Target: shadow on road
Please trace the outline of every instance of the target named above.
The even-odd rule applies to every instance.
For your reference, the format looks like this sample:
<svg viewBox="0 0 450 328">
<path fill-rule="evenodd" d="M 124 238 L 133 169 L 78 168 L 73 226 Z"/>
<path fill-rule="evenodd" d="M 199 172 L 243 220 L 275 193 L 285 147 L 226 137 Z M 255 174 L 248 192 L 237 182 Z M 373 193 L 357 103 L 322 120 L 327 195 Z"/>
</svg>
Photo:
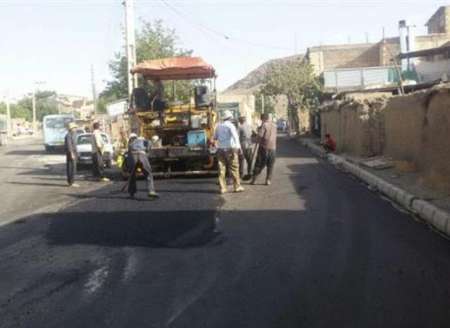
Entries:
<svg viewBox="0 0 450 328">
<path fill-rule="evenodd" d="M 36 182 L 19 182 L 15 181 L 17 182 L 8 182 L 8 184 L 15 185 L 33 186 L 44 187 L 63 187 L 67 188 L 67 183 L 54 183 Z"/>
<path fill-rule="evenodd" d="M 58 153 L 47 153 L 43 150 L 29 150 L 25 149 L 27 150 L 15 150 L 7 152 L 5 155 L 10 156 L 22 156 L 41 155 L 62 155 Z"/>
<path fill-rule="evenodd" d="M 49 214 L 45 217 L 50 220 L 50 226 L 47 233 L 48 242 L 53 245 L 63 245 L 86 244 L 115 247 L 133 246 L 150 247 L 169 247 L 178 248 L 202 246 L 215 240 L 218 235 L 215 222 L 216 212 L 212 211 L 177 211 L 145 212 L 114 212 L 110 213 L 88 212 L 78 212 Z"/>
</svg>

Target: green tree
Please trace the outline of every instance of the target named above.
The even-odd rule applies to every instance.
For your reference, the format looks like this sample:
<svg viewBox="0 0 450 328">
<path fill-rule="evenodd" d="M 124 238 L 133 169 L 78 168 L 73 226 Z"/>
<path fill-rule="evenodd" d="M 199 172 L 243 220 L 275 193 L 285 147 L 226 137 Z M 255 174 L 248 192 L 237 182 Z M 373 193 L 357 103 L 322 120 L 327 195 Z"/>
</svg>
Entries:
<svg viewBox="0 0 450 328">
<path fill-rule="evenodd" d="M 291 123 L 298 129 L 299 120 L 298 113 L 299 110 L 308 110 L 318 105 L 322 87 L 319 78 L 314 76 L 313 67 L 301 59 L 297 59 L 288 62 L 280 63 L 275 63 L 270 66 L 262 85 L 261 92 L 268 96 L 272 96 L 283 95 L 287 96 L 288 102 L 288 109 L 290 116 Z"/>
<path fill-rule="evenodd" d="M 262 113 L 263 103 L 262 105 L 262 100 L 264 97 L 264 112 L 267 113 L 274 113 L 275 110 L 276 98 L 275 96 L 269 96 L 265 94 L 260 90 L 254 94 L 255 98 L 255 111 L 259 113 Z"/>
<path fill-rule="evenodd" d="M 36 103 L 36 116 L 38 121 L 42 121 L 42 120 L 45 115 L 56 114 L 58 113 L 56 98 L 56 91 L 37 91 L 35 95 Z M 29 96 L 25 96 L 15 104 L 10 104 L 11 118 L 21 118 L 31 122 L 32 120 L 32 98 Z M 0 104 L 0 108 L 7 107 Z"/>
<path fill-rule="evenodd" d="M 188 56 L 192 54 L 192 50 L 187 50 L 177 47 L 179 40 L 175 30 L 166 27 L 160 19 L 153 22 L 142 21 L 142 29 L 136 33 L 136 55 L 138 63 L 147 60 L 178 56 Z M 114 59 L 110 62 L 109 67 L 112 76 L 112 80 L 107 82 L 105 90 L 99 95 L 104 104 L 116 100 L 127 97 L 128 93 L 127 80 L 127 58 L 121 53 L 116 53 Z M 177 92 L 183 94 L 187 92 L 187 82 L 179 82 L 175 84 Z M 165 89 L 168 97 L 172 89 L 172 85 L 166 85 Z M 151 86 L 146 86 L 144 81 L 140 80 L 138 84 L 144 87 L 151 88 Z"/>
</svg>

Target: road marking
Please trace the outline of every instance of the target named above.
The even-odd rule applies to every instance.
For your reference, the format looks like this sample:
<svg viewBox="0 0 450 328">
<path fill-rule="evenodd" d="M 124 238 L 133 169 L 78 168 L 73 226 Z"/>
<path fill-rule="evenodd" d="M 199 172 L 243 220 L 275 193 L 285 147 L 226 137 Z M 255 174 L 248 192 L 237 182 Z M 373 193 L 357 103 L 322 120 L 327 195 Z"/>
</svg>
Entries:
<svg viewBox="0 0 450 328">
<path fill-rule="evenodd" d="M 138 262 L 139 262 L 137 255 L 132 251 L 128 256 L 126 262 L 126 264 L 124 270 L 123 277 L 124 281 L 128 281 L 129 280 L 136 275 L 137 271 Z"/>
<path fill-rule="evenodd" d="M 102 287 L 106 280 L 109 274 L 109 269 L 108 265 L 105 265 L 91 273 L 88 279 L 88 280 L 84 286 L 88 294 L 92 294 L 96 292 L 100 287 Z"/>
</svg>

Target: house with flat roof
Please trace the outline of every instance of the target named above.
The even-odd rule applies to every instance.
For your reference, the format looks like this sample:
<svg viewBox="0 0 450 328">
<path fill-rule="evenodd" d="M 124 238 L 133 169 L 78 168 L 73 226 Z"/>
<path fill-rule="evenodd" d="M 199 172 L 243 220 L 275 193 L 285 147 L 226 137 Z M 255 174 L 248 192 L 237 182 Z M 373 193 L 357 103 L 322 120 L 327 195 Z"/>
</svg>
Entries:
<svg viewBox="0 0 450 328">
<path fill-rule="evenodd" d="M 386 38 L 376 43 L 331 45 L 317 46 L 309 48 L 305 57 L 308 62 L 313 65 L 316 76 L 325 75 L 325 88 L 338 89 L 361 89 L 381 86 L 398 81 L 398 71 L 404 72 L 413 71 L 416 59 L 407 57 L 398 57 L 401 54 L 440 47 L 450 41 L 450 6 L 440 7 L 427 22 L 428 34 L 417 36 L 415 32 L 415 25 L 402 19 L 399 23 L 399 36 Z M 399 58 L 402 60 L 397 67 Z"/>
</svg>

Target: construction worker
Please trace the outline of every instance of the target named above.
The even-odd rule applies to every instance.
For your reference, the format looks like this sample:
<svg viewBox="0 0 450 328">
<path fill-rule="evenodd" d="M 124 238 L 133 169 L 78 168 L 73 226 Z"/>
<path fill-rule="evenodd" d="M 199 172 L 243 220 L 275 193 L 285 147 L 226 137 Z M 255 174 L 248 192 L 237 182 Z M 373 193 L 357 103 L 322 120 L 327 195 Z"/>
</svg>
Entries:
<svg viewBox="0 0 450 328">
<path fill-rule="evenodd" d="M 226 174 L 228 169 L 231 174 L 233 180 L 234 192 L 243 192 L 244 190 L 240 183 L 239 168 L 239 153 L 241 149 L 239 138 L 236 127 L 231 121 L 233 117 L 232 113 L 230 111 L 226 110 L 223 115 L 221 124 L 219 123 L 215 131 L 214 139 L 217 145 L 218 152 L 217 153 L 219 164 L 219 182 L 221 195 L 227 192 L 227 187 Z"/>
<path fill-rule="evenodd" d="M 70 122 L 68 126 L 68 131 L 65 137 L 66 166 L 67 182 L 70 187 L 79 187 L 79 185 L 74 182 L 77 168 L 77 155 L 76 142 L 77 134 L 76 132 L 77 126 L 74 122 Z"/>
<path fill-rule="evenodd" d="M 258 132 L 257 138 L 259 145 L 255 166 L 252 179 L 250 184 L 255 184 L 258 176 L 266 166 L 267 168 L 265 185 L 270 185 L 276 156 L 276 150 L 277 128 L 275 124 L 270 120 L 268 114 L 262 114 L 261 116 L 262 124 Z"/>
<path fill-rule="evenodd" d="M 147 156 L 145 143 L 143 138 L 138 138 L 137 134 L 131 133 L 129 138 L 128 147 L 128 167 L 131 168 L 131 172 L 128 183 L 128 192 L 131 198 L 133 198 L 137 191 L 137 185 L 136 180 L 137 168 L 140 167 L 147 179 L 148 195 L 149 199 L 154 199 L 159 198 L 159 195 L 155 192 L 154 181 L 152 173 L 152 169 Z"/>
<path fill-rule="evenodd" d="M 102 131 L 100 129 L 100 123 L 96 121 L 93 125 L 92 148 L 92 160 L 93 164 L 92 168 L 94 177 L 100 181 L 106 182 L 110 180 L 104 176 L 104 164 L 103 160 L 104 142 L 102 135 Z"/>
<path fill-rule="evenodd" d="M 253 132 L 251 127 L 246 121 L 246 116 L 240 116 L 239 119 L 238 131 L 240 144 L 241 146 L 241 151 L 239 155 L 239 169 L 241 179 L 244 173 L 244 161 L 246 162 L 247 170 L 247 176 L 251 177 L 252 153 L 252 136 Z"/>
<path fill-rule="evenodd" d="M 325 136 L 325 140 L 322 144 L 322 145 L 324 149 L 327 153 L 331 152 L 335 152 L 336 150 L 336 143 L 329 133 L 328 132 Z"/>
</svg>

